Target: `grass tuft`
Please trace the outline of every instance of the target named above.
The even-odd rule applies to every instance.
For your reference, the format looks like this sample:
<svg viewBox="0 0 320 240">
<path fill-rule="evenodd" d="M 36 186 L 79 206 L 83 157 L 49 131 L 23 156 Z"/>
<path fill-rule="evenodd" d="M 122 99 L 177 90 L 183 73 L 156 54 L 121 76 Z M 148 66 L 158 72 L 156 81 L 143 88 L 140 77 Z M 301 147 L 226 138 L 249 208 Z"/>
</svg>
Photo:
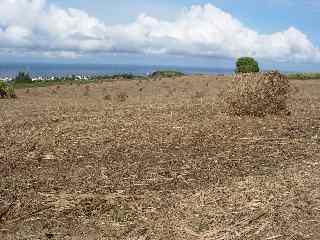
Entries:
<svg viewBox="0 0 320 240">
<path fill-rule="evenodd" d="M 15 98 L 17 97 L 14 89 L 12 85 L 9 85 L 9 84 L 5 82 L 0 80 L 0 98 Z"/>
</svg>

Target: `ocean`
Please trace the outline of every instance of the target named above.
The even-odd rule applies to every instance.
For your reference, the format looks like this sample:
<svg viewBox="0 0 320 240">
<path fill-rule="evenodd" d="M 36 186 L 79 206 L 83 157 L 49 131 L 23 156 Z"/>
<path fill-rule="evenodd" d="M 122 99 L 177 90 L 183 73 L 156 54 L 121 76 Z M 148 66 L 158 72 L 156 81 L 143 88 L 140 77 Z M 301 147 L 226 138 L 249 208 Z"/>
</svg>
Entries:
<svg viewBox="0 0 320 240">
<path fill-rule="evenodd" d="M 9 64 L 0 63 L 0 78 L 8 77 L 11 78 L 17 75 L 18 72 L 28 72 L 32 77 L 47 76 L 59 76 L 59 77 L 71 75 L 73 74 L 78 75 L 84 75 L 88 76 L 97 75 L 109 75 L 118 74 L 129 73 L 137 75 L 147 75 L 155 71 L 162 70 L 174 70 L 186 73 L 187 74 L 229 74 L 234 71 L 231 69 L 208 68 L 196 67 L 167 66 L 159 66 L 125 65 L 101 64 L 48 64 L 38 63 L 40 64 L 32 63 L 7 63 Z"/>
</svg>

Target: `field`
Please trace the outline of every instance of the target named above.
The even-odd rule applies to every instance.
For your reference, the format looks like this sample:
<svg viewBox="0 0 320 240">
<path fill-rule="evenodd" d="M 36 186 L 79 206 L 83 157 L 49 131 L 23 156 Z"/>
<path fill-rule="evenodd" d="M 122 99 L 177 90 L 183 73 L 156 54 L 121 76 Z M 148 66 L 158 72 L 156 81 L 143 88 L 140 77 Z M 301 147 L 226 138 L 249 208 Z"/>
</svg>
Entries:
<svg viewBox="0 0 320 240">
<path fill-rule="evenodd" d="M 85 85 L 77 84 L 17 90 L 18 99 L 0 100 L 0 239 L 99 239 L 150 240 L 157 239 L 170 240 L 241 239 L 288 240 L 320 240 L 320 81 L 312 80 L 305 81 L 291 80 L 294 91 L 288 116 L 244 117 L 228 116 L 221 112 L 220 95 L 230 79 L 216 76 L 184 76 L 169 79 L 118 81 L 110 82 L 102 81 Z"/>
</svg>

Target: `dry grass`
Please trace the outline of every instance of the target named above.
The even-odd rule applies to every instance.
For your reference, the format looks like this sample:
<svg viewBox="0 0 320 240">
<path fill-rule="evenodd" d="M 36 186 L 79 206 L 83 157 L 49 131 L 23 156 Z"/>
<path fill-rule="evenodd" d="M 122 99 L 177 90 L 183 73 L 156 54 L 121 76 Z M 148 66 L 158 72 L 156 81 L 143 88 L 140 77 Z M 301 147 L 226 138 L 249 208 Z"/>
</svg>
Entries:
<svg viewBox="0 0 320 240">
<path fill-rule="evenodd" d="M 111 101 L 112 100 L 112 96 L 108 94 L 104 96 L 103 99 L 107 101 Z"/>
<path fill-rule="evenodd" d="M 128 96 L 126 92 L 121 92 L 117 94 L 117 101 L 120 102 L 125 102 L 129 96 Z"/>
<path fill-rule="evenodd" d="M 218 103 L 218 95 L 228 84 L 227 78 L 201 76 L 153 81 L 138 81 L 90 84 L 90 95 L 84 96 L 82 87 L 74 85 L 61 87 L 58 94 L 51 94 L 51 88 L 38 88 L 27 94 L 24 89 L 16 91 L 19 97 L 16 101 L 0 100 L 0 239 L 124 239 L 131 240 L 176 239 L 193 240 L 216 239 L 262 239 L 267 240 L 320 239 L 320 147 L 320 81 L 290 81 L 292 85 L 301 90 L 293 97 L 292 115 L 288 116 L 269 115 L 262 118 L 224 115 Z M 108 89 L 114 98 L 109 102 L 102 99 L 107 93 L 101 89 Z M 129 96 L 121 105 L 116 96 L 121 92 Z M 201 101 L 194 101 L 195 92 L 202 92 Z M 167 98 L 168 90 L 168 85 L 174 92 Z M 142 95 L 137 91 L 143 87 Z"/>
<path fill-rule="evenodd" d="M 87 97 L 90 95 L 90 89 L 89 85 L 85 85 L 84 88 L 84 90 L 83 95 Z"/>
<path fill-rule="evenodd" d="M 263 116 L 267 114 L 279 114 L 288 112 L 287 102 L 289 97 L 290 89 L 289 81 L 287 77 L 275 71 L 276 72 L 240 74 L 236 74 L 228 89 L 224 94 L 224 101 L 226 106 L 226 110 L 229 114 L 240 115 Z"/>
</svg>

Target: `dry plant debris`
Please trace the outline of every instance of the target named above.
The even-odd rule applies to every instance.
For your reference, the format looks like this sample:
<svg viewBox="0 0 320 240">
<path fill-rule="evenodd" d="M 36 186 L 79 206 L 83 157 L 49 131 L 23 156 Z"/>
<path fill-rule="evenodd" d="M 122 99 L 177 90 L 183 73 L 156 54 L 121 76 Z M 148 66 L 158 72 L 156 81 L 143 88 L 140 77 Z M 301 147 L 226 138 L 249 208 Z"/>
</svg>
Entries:
<svg viewBox="0 0 320 240">
<path fill-rule="evenodd" d="M 290 86 L 288 78 L 276 71 L 263 73 L 256 73 L 236 74 L 227 90 L 224 94 L 224 100 L 226 107 L 226 111 L 231 114 L 238 115 L 242 115 L 263 116 L 267 114 L 275 114 L 288 113 L 288 109 L 287 102 L 289 98 L 290 90 Z"/>
<path fill-rule="evenodd" d="M 267 240 L 320 239 L 320 100 L 319 95 L 320 81 L 289 81 L 301 91 L 293 96 L 292 115 L 267 115 L 262 118 L 221 114 L 218 95 L 231 79 L 206 76 L 185 76 L 175 80 L 164 78 L 158 81 L 141 81 L 139 88 L 143 87 L 143 97 L 136 91 L 138 81 L 90 84 L 90 95 L 84 96 L 82 87 L 76 85 L 60 87 L 59 94 L 51 94 L 51 88 L 37 88 L 27 93 L 23 90 L 17 90 L 19 98 L 14 101 L 0 99 L 0 239 L 90 239 L 158 240 L 163 239 L 203 240 L 208 239 L 235 240 Z M 108 101 L 103 100 L 105 87 L 115 98 L 120 91 L 129 96 L 124 103 L 115 99 Z M 192 100 L 196 91 L 205 93 L 201 102 Z M 176 90 L 167 98 L 168 90 L 164 85 Z"/>
</svg>

